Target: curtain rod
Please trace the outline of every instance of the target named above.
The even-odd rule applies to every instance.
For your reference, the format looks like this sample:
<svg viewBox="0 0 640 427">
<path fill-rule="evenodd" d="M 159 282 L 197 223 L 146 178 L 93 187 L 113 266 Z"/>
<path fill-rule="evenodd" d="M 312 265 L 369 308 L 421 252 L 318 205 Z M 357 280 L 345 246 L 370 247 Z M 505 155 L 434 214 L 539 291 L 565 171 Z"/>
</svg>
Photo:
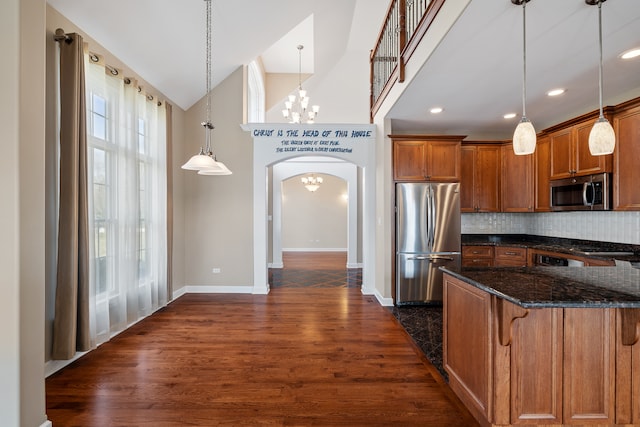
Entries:
<svg viewBox="0 0 640 427">
<path fill-rule="evenodd" d="M 57 28 L 53 37 L 56 42 L 64 41 L 71 44 L 72 38 L 70 35 L 66 34 L 62 28 Z M 114 76 L 119 75 L 119 71 L 114 67 L 104 63 L 105 68 Z M 99 62 L 99 56 L 95 53 L 89 52 L 91 62 Z M 152 101 L 154 98 L 154 96 L 145 92 L 147 100 Z M 128 77 L 123 78 L 125 84 L 129 84 L 133 81 Z M 138 85 L 138 91 L 139 93 L 143 91 L 142 87 Z M 162 105 L 162 101 L 158 100 L 157 103 L 158 106 Z"/>
<path fill-rule="evenodd" d="M 53 37 L 56 42 L 60 42 L 64 40 L 65 42 L 70 43 L 72 39 L 71 35 L 66 34 L 64 30 L 60 28 L 56 29 L 54 37 Z"/>
</svg>

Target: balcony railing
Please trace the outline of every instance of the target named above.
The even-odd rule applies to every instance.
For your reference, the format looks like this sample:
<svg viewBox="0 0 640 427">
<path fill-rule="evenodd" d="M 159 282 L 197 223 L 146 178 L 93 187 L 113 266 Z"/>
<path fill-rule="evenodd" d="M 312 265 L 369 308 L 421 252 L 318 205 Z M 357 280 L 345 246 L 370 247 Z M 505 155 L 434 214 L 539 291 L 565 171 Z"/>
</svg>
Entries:
<svg viewBox="0 0 640 427">
<path fill-rule="evenodd" d="M 421 40 L 445 0 L 391 0 L 385 19 L 374 48 L 370 56 L 370 63 L 371 69 L 370 74 L 371 88 L 370 103 L 372 120 L 381 103 L 395 82 L 403 82 L 405 65 Z"/>
</svg>

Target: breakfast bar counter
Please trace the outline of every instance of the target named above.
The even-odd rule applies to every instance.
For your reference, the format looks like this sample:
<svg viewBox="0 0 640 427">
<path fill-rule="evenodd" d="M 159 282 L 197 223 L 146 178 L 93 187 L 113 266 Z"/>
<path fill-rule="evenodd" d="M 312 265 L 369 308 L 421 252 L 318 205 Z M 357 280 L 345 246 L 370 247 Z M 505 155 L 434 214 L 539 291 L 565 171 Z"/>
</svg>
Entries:
<svg viewBox="0 0 640 427">
<path fill-rule="evenodd" d="M 560 267 L 443 269 L 444 276 L 443 329 L 443 365 L 448 374 L 451 387 L 482 425 L 546 424 L 563 425 L 589 424 L 608 425 L 640 425 L 640 280 L 640 271 L 630 266 L 612 267 Z"/>
<path fill-rule="evenodd" d="M 640 269 L 628 266 L 612 267 L 541 267 L 519 268 L 474 268 L 452 269 L 442 267 L 443 271 L 471 285 L 525 308 L 562 307 L 597 307 L 640 308 Z"/>
</svg>

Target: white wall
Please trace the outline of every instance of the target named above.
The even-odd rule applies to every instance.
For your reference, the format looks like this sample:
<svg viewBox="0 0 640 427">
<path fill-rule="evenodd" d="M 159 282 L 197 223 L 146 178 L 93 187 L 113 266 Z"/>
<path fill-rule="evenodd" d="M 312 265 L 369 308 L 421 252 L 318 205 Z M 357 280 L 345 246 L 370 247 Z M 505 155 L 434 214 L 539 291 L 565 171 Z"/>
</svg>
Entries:
<svg viewBox="0 0 640 427">
<path fill-rule="evenodd" d="M 45 53 L 44 39 L 45 5 L 44 0 L 6 0 L 0 3 L 0 37 L 3 41 L 3 63 L 0 69 L 0 145 L 0 197 L 3 201 L 0 211 L 0 269 L 2 273 L 2 297 L 0 301 L 0 339 L 2 343 L 0 347 L 0 418 L 3 426 L 38 426 L 46 423 L 44 385 L 44 168 L 45 75 L 44 71 Z"/>
<path fill-rule="evenodd" d="M 471 213 L 462 215 L 462 234 L 527 234 L 545 236 L 634 244 L 640 244 L 640 212 L 610 212 L 561 212 L 539 213 Z"/>
<path fill-rule="evenodd" d="M 282 181 L 282 247 L 284 251 L 291 250 L 326 250 L 347 251 L 347 184 L 345 180 L 327 174 L 315 174 L 323 179 L 323 183 L 317 191 L 313 192 L 308 191 L 300 181 L 301 175 Z"/>
</svg>

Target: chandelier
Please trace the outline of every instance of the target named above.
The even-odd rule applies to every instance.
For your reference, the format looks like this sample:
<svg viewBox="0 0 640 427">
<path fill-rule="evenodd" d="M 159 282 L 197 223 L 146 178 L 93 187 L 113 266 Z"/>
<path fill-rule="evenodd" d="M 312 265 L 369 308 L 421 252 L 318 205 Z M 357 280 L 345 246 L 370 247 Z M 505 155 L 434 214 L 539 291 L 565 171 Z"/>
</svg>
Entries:
<svg viewBox="0 0 640 427">
<path fill-rule="evenodd" d="M 302 176 L 301 181 L 307 190 L 311 192 L 314 192 L 319 189 L 320 185 L 324 182 L 322 177 L 317 177 L 314 175 L 310 176 L 303 177 Z"/>
<path fill-rule="evenodd" d="M 304 47 L 303 45 L 298 45 L 297 47 L 299 54 L 299 77 L 298 96 L 293 95 L 289 95 L 288 99 L 285 103 L 286 108 L 282 110 L 283 116 L 291 123 L 299 123 L 303 122 L 310 123 L 314 123 L 316 117 L 319 111 L 319 105 L 313 105 L 310 110 L 308 110 L 309 98 L 305 90 L 302 89 L 301 66 L 301 52 Z"/>
<path fill-rule="evenodd" d="M 212 81 L 211 62 L 211 39 L 212 21 L 211 4 L 212 0 L 204 0 L 206 4 L 206 120 L 201 123 L 205 130 L 205 143 L 203 147 L 201 145 L 199 153 L 191 157 L 188 162 L 182 165 L 182 169 L 198 171 L 198 175 L 230 175 L 232 172 L 221 162 L 217 160 L 212 151 L 211 142 L 211 131 L 215 128 L 211 121 L 211 85 Z"/>
</svg>

